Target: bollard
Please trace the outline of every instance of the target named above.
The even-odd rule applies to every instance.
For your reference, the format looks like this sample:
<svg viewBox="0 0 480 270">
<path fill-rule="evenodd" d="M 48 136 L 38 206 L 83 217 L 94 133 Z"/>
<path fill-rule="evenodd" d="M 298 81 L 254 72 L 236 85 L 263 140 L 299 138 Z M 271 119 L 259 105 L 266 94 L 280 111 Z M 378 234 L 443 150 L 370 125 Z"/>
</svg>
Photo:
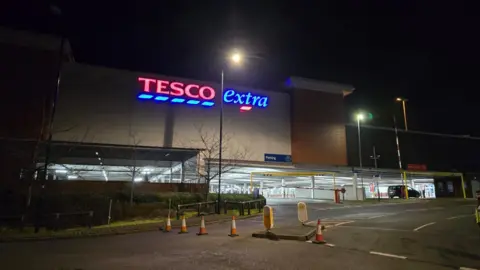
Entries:
<svg viewBox="0 0 480 270">
<path fill-rule="evenodd" d="M 227 214 L 227 200 L 224 200 L 224 214 Z"/>
<path fill-rule="evenodd" d="M 180 205 L 177 205 L 176 208 L 176 219 L 179 220 L 180 220 Z"/>
<path fill-rule="evenodd" d="M 248 208 L 247 213 L 249 215 L 251 215 L 251 204 L 249 201 L 247 204 Z"/>
<path fill-rule="evenodd" d="M 264 210 L 263 219 L 264 226 L 267 231 L 268 231 L 273 228 L 274 224 L 273 209 L 273 208 L 267 205 L 262 209 Z"/>
<path fill-rule="evenodd" d="M 197 204 L 197 217 L 200 216 L 201 208 L 202 203 L 201 202 Z"/>
<path fill-rule="evenodd" d="M 307 220 L 308 222 L 308 216 L 307 207 L 306 203 L 302 202 L 298 202 L 297 207 L 297 212 L 298 220 L 304 225 Z"/>
</svg>

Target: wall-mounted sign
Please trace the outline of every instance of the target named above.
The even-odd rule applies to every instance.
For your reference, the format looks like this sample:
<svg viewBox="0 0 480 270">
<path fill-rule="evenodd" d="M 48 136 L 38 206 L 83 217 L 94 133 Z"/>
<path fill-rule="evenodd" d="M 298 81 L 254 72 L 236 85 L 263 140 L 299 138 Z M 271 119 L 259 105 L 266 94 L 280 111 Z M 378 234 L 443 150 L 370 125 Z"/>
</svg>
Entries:
<svg viewBox="0 0 480 270">
<path fill-rule="evenodd" d="M 139 77 L 138 80 L 141 84 L 142 90 L 137 97 L 144 100 L 153 100 L 159 102 L 182 103 L 193 105 L 199 105 L 207 107 L 211 107 L 215 105 L 214 100 L 216 95 L 216 91 L 212 86 L 206 85 L 184 83 L 179 81 L 174 81 L 160 80 L 151 78 Z M 257 95 L 250 92 L 241 92 L 231 89 L 229 89 L 223 92 L 223 103 L 239 105 L 241 111 L 250 111 L 253 107 L 264 108 L 268 106 L 269 98 L 265 96 Z"/>
<path fill-rule="evenodd" d="M 407 170 L 418 171 L 427 171 L 427 166 L 424 164 L 407 164 Z"/>
<path fill-rule="evenodd" d="M 226 103 L 238 104 L 241 105 L 240 110 L 244 111 L 248 111 L 252 109 L 252 107 L 257 107 L 264 108 L 268 106 L 268 97 L 264 96 L 256 95 L 249 92 L 244 93 L 236 91 L 232 89 L 227 89 L 229 90 L 224 91 L 223 97 L 223 101 Z"/>
<path fill-rule="evenodd" d="M 137 80 L 143 84 L 143 92 L 138 95 L 138 98 L 143 99 L 151 99 L 162 102 L 183 103 L 194 105 L 200 105 L 210 107 L 214 105 L 213 99 L 215 98 L 215 91 L 213 87 L 206 85 L 188 84 L 176 81 L 157 80 L 155 79 L 139 77 Z"/>
<path fill-rule="evenodd" d="M 267 162 L 292 162 L 292 158 L 291 155 L 272 154 L 271 154 L 264 153 L 264 161 Z"/>
</svg>

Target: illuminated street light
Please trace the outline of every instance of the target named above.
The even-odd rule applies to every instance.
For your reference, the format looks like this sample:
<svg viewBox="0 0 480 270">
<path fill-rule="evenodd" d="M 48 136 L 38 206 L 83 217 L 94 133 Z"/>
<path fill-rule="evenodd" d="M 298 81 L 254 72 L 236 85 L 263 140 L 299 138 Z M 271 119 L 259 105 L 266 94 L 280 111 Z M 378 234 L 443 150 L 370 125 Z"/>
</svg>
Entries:
<svg viewBox="0 0 480 270">
<path fill-rule="evenodd" d="M 220 214 L 221 189 L 222 166 L 222 162 L 223 142 L 223 109 L 224 81 L 224 71 L 222 67 L 221 74 L 221 85 L 220 118 L 220 127 L 219 150 L 219 163 L 218 182 L 217 205 L 217 213 Z M 242 60 L 243 56 L 238 52 L 234 52 L 236 53 L 231 54 L 229 58 L 230 61 L 235 64 L 239 64 Z"/>
<path fill-rule="evenodd" d="M 361 127 L 360 122 L 366 119 L 366 117 L 364 113 L 358 113 L 355 115 L 356 121 L 357 119 L 358 135 L 358 144 L 359 150 L 358 148 L 359 154 L 359 162 L 360 170 L 362 170 L 363 169 L 362 158 L 361 136 Z M 365 199 L 365 193 L 364 186 L 363 177 L 361 174 L 362 191 L 363 199 Z M 369 112 L 369 118 L 373 117 L 372 116 Z"/>
<path fill-rule="evenodd" d="M 242 60 L 242 56 L 241 54 L 237 52 L 238 53 L 233 53 L 230 58 L 233 63 L 237 64 L 241 62 Z"/>
</svg>

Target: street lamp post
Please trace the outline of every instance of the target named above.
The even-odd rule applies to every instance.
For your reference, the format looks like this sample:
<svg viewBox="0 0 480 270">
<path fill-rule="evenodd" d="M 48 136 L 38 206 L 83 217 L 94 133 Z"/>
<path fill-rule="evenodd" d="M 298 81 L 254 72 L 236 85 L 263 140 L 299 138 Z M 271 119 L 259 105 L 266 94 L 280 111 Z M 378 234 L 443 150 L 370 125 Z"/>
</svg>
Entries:
<svg viewBox="0 0 480 270">
<path fill-rule="evenodd" d="M 406 101 L 407 103 L 408 99 L 398 97 L 397 99 L 396 97 L 396 101 L 399 102 L 403 103 L 402 104 L 403 114 L 405 129 L 407 132 L 408 130 L 407 120 L 406 109 Z"/>
<path fill-rule="evenodd" d="M 218 180 L 217 203 L 217 214 L 220 214 L 221 187 L 222 167 L 223 140 L 223 104 L 224 82 L 224 71 L 222 67 L 221 74 L 221 93 L 220 100 L 221 98 L 220 105 L 220 114 L 219 133 L 220 131 L 219 138 L 219 160 L 218 165 L 219 163 L 218 171 L 219 169 L 218 176 Z M 234 64 L 238 64 L 240 63 L 242 59 L 242 55 L 238 53 L 233 53 L 230 57 L 230 61 L 234 63 Z"/>
<path fill-rule="evenodd" d="M 223 141 L 223 103 L 224 81 L 224 72 L 222 68 L 221 75 L 221 93 L 220 100 L 221 98 L 220 107 L 220 121 L 219 128 L 220 132 L 219 143 L 219 163 L 218 182 L 217 205 L 217 214 L 220 214 L 221 185 L 222 169 L 222 163 Z"/>
<path fill-rule="evenodd" d="M 361 170 L 363 169 L 362 160 L 362 156 L 361 137 L 361 129 L 360 122 L 366 117 L 362 114 L 360 113 L 356 115 L 358 131 L 358 142 L 359 160 L 359 165 Z M 363 177 L 361 174 L 361 178 L 362 194 L 364 195 L 364 192 L 365 194 L 364 187 Z M 365 195 L 363 198 L 364 199 Z M 356 187 L 355 188 L 356 190 Z"/>
</svg>

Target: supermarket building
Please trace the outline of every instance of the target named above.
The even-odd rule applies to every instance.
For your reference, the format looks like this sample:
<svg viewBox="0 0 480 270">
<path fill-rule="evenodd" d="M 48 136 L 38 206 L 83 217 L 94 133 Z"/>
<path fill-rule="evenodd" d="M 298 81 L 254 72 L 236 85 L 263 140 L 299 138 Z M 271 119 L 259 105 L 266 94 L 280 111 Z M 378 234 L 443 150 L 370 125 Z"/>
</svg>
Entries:
<svg viewBox="0 0 480 270">
<path fill-rule="evenodd" d="M 381 197 L 387 197 L 386 188 L 390 185 L 403 183 L 398 170 L 382 170 L 381 182 L 378 181 L 378 171 L 355 168 L 347 157 L 347 134 L 344 113 L 344 97 L 354 91 L 353 86 L 294 77 L 289 78 L 276 89 L 257 89 L 226 83 L 222 94 L 219 82 L 210 82 L 94 66 L 76 63 L 66 49 L 62 68 L 60 88 L 54 122 L 52 151 L 50 156 L 49 179 L 64 180 L 125 181 L 163 183 L 204 183 L 206 178 L 211 179 L 210 187 L 214 192 L 218 187 L 218 176 L 220 108 L 223 102 L 222 192 L 251 192 L 254 187 L 269 196 L 321 198 L 332 198 L 332 188 L 347 187 L 348 200 L 372 197 L 380 190 Z M 34 42 L 23 33 L 7 31 L 1 49 L 7 77 L 18 79 L 1 81 L 5 89 L 22 89 L 6 95 L 2 113 L 6 116 L 15 106 L 17 118 L 22 118 L 20 127 L 18 119 L 5 118 L 2 145 L 6 149 L 18 141 L 35 141 L 46 123 L 41 100 L 43 93 L 51 93 L 55 85 L 56 64 L 55 57 L 58 53 L 58 39 L 42 38 L 42 42 Z M 6 169 L 10 169 L 12 178 L 17 177 L 19 166 L 25 167 L 25 158 L 32 155 L 23 155 L 20 164 L 9 154 L 2 163 Z M 433 185 L 433 176 L 409 177 L 409 186 Z M 46 157 L 44 147 L 39 147 L 38 164 L 40 168 Z M 31 79 L 22 81 L 18 74 Z M 351 144 L 349 151 L 356 146 Z"/>
</svg>

